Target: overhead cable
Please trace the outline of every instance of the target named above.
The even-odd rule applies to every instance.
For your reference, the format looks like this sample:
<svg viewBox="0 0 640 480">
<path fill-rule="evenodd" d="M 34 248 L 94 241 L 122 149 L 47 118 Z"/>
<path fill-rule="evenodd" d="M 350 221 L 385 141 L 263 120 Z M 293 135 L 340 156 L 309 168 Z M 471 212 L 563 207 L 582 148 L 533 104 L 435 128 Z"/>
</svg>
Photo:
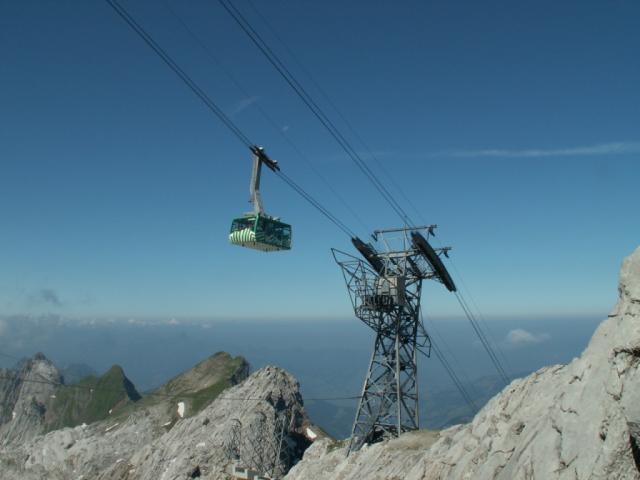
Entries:
<svg viewBox="0 0 640 480">
<path fill-rule="evenodd" d="M 369 230 L 359 215 L 353 208 L 339 193 L 320 171 L 315 167 L 311 161 L 291 139 L 289 136 L 285 135 L 282 129 L 269 113 L 256 101 L 255 107 L 260 114 L 297 154 L 301 158 L 306 162 L 314 173 L 333 194 L 338 201 L 345 207 L 362 227 L 366 230 Z M 222 63 L 205 43 L 173 8 L 169 5 L 168 1 L 164 0 L 165 9 L 171 14 L 187 33 L 199 46 L 209 59 L 217 68 L 221 69 L 238 90 L 247 98 L 252 97 L 230 71 L 224 67 Z M 356 235 L 352 231 L 352 236 Z"/>
<path fill-rule="evenodd" d="M 178 76 L 202 101 L 247 148 L 251 148 L 253 144 L 246 136 L 200 87 L 193 80 L 144 29 L 127 11 L 126 9 L 115 0 L 105 0 L 116 12 L 154 51 Z"/>
<path fill-rule="evenodd" d="M 304 65 L 278 32 L 270 23 L 268 19 L 263 15 L 252 0 L 248 0 L 247 2 L 253 11 L 257 14 L 261 23 L 265 26 L 284 48 L 293 61 L 309 80 L 320 94 L 324 101 L 329 105 L 342 121 L 349 131 L 356 139 L 368 154 L 375 162 L 397 191 L 417 215 L 421 215 L 418 209 L 410 199 L 379 158 L 367 144 L 351 123 L 342 112 L 320 84 L 315 79 L 311 72 Z M 423 220 L 423 224 L 428 223 Z"/>
<path fill-rule="evenodd" d="M 480 322 L 484 331 L 488 332 L 488 341 L 498 353 L 503 363 L 503 367 L 508 377 L 512 378 L 512 373 L 508 367 L 508 361 L 504 352 L 496 338 L 493 332 L 476 302 L 455 264 L 452 258 L 448 258 L 449 262 L 459 279 L 463 289 L 465 290 L 480 320 Z M 463 299 L 469 308 L 468 303 L 460 290 L 460 294 Z"/>
<path fill-rule="evenodd" d="M 434 353 L 443 366 L 467 405 L 470 409 L 472 414 L 475 414 L 478 410 L 478 409 L 473 400 L 469 395 L 452 367 L 446 358 L 443 354 L 439 349 L 435 343 L 432 343 L 432 346 Z"/>
<path fill-rule="evenodd" d="M 481 326 L 475 314 L 469 305 L 464 296 L 462 291 L 458 289 L 455 293 L 458 302 L 465 316 L 470 323 L 473 329 L 490 359 L 502 381 L 506 385 L 511 382 L 511 377 L 505 366 L 508 362 L 502 350 L 499 345 L 492 336 L 488 336 L 485 330 L 491 335 L 491 331 L 484 319 L 484 317 L 478 307 L 474 302 L 475 307 L 482 322 L 483 326 Z M 449 262 L 454 269 L 463 287 L 468 290 L 460 273 L 450 257 Z M 496 349 L 504 362 L 504 364 L 496 353 Z"/>
<path fill-rule="evenodd" d="M 73 384 L 68 385 L 62 382 L 58 382 L 42 378 L 40 379 L 28 378 L 24 376 L 0 374 L 0 380 L 7 380 L 31 383 L 46 384 L 62 388 L 72 388 L 84 390 L 96 391 L 115 392 L 119 393 L 123 390 L 95 385 Z M 348 395 L 350 396 L 327 397 L 311 397 L 303 400 L 306 401 L 327 401 L 350 400 L 356 400 L 362 397 L 356 395 Z M 267 401 L 267 398 L 253 397 L 229 396 L 218 396 L 212 400 L 247 401 Z M 143 398 L 150 397 L 159 397 L 175 399 L 183 399 L 189 395 L 189 393 L 181 394 L 165 394 L 161 392 L 150 392 L 142 396 Z"/>
<path fill-rule="evenodd" d="M 430 336 L 431 347 L 436 357 L 440 362 L 452 381 L 454 385 L 469 408 L 472 414 L 475 414 L 478 410 L 478 408 L 463 384 L 460 380 L 454 369 L 451 365 L 443 351 L 442 352 Z M 420 308 L 419 313 L 422 318 L 423 316 L 422 308 Z M 421 324 L 423 320 L 421 317 Z"/>
<path fill-rule="evenodd" d="M 369 180 L 396 213 L 406 225 L 413 225 L 413 223 L 402 207 L 377 177 L 347 140 L 285 65 L 251 25 L 240 11 L 229 0 L 217 0 L 236 22 L 243 31 L 266 58 L 330 134 L 349 157 Z"/>
<path fill-rule="evenodd" d="M 456 291 L 455 295 L 458 302 L 481 342 L 484 348 L 505 385 L 509 384 L 511 380 L 506 372 L 502 363 L 496 354 L 485 334 L 480 327 L 477 320 L 464 299 L 460 294 L 460 292 Z"/>
<path fill-rule="evenodd" d="M 253 151 L 255 145 L 242 131 L 195 82 L 170 56 L 166 51 L 161 48 L 148 32 L 128 13 L 126 9 L 115 0 L 105 0 L 116 12 L 154 51 L 205 104 L 240 141 L 248 148 Z M 351 237 L 356 236 L 344 223 L 340 221 L 300 186 L 296 184 L 288 177 L 280 172 L 278 172 L 280 177 L 300 195 L 345 233 Z"/>
<path fill-rule="evenodd" d="M 476 398 L 480 398 L 478 394 L 465 370 L 457 356 L 449 344 L 436 326 L 434 321 L 425 314 L 422 319 L 426 326 L 428 321 L 430 335 L 430 339 L 434 342 L 434 337 L 437 338 L 436 343 L 440 344 L 440 349 L 443 355 L 451 358 L 461 374 L 463 380 L 473 391 Z M 426 330 L 426 327 L 422 327 Z"/>
<path fill-rule="evenodd" d="M 327 218 L 331 221 L 346 234 L 352 238 L 357 236 L 350 228 L 336 217 L 305 191 L 289 177 L 285 173 L 280 170 L 275 172 L 277 176 L 281 178 L 286 183 L 298 193 L 308 202 Z"/>
</svg>

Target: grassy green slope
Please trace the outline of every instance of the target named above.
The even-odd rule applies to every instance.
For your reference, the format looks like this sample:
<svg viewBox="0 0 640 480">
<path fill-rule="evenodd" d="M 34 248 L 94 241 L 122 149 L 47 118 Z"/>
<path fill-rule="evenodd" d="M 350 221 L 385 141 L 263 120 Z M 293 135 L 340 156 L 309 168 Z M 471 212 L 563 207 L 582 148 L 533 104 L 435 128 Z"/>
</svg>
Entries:
<svg viewBox="0 0 640 480">
<path fill-rule="evenodd" d="M 221 392 L 243 380 L 248 372 L 248 365 L 245 359 L 239 356 L 234 358 L 225 352 L 218 352 L 199 363 L 192 369 L 173 378 L 164 385 L 144 398 L 143 402 L 148 405 L 163 402 L 169 403 L 169 409 L 174 409 L 177 403 L 183 401 L 186 405 L 186 415 L 190 416 L 196 414 L 213 401 Z"/>
<path fill-rule="evenodd" d="M 178 375 L 156 390 L 142 397 L 137 392 L 120 367 L 116 365 L 100 377 L 90 376 L 71 386 L 63 386 L 57 389 L 55 396 L 48 408 L 45 421 L 48 431 L 64 427 L 71 427 L 110 418 L 121 420 L 137 411 L 153 408 L 156 412 L 160 411 L 163 418 L 177 419 L 177 407 L 179 402 L 185 402 L 185 417 L 196 414 L 209 404 L 227 388 L 240 382 L 248 375 L 249 365 L 243 357 L 233 357 L 224 352 L 218 352 L 199 363 L 192 369 Z"/>
<path fill-rule="evenodd" d="M 185 405 L 184 417 L 188 417 L 196 414 L 208 405 L 226 389 L 240 382 L 248 375 L 249 365 L 243 357 L 233 357 L 225 352 L 219 352 L 202 361 L 191 369 L 172 378 L 167 383 L 155 390 L 144 395 L 142 399 L 135 403 L 131 403 L 118 411 L 117 418 L 121 419 L 137 411 L 144 410 L 153 410 L 156 414 L 160 412 L 164 426 L 173 425 L 178 419 L 178 404 L 183 401 Z"/>
<path fill-rule="evenodd" d="M 141 397 L 133 385 L 128 379 L 120 366 L 115 365 L 101 377 L 90 376 L 71 386 L 62 386 L 57 389 L 52 403 L 47 410 L 46 425 L 48 431 L 63 427 L 70 427 L 85 423 L 89 423 L 104 419 L 127 404 L 137 402 Z"/>
</svg>

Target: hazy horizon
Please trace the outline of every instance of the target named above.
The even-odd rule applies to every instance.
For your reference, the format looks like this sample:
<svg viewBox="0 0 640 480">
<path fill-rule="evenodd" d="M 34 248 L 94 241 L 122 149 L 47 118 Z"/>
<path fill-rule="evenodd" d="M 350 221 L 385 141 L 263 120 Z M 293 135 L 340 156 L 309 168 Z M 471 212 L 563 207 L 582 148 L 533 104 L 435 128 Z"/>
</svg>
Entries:
<svg viewBox="0 0 640 480">
<path fill-rule="evenodd" d="M 244 356 L 254 371 L 266 365 L 276 365 L 290 372 L 300 381 L 303 398 L 327 398 L 359 395 L 373 345 L 374 333 L 358 320 L 302 322 L 282 321 L 243 321 L 178 322 L 164 321 L 147 323 L 54 321 L 50 317 L 4 317 L 0 333 L 0 366 L 9 367 L 15 363 L 15 357 L 28 357 L 40 351 L 60 367 L 83 363 L 101 374 L 114 364 L 119 364 L 138 389 L 143 392 L 157 387 L 217 351 Z M 510 374 L 528 373 L 548 365 L 568 362 L 582 351 L 596 327 L 607 315 L 574 317 L 488 320 L 485 324 L 497 346 L 508 360 L 505 364 Z M 496 373 L 468 323 L 426 318 L 425 326 L 441 349 L 445 351 L 463 383 L 469 385 L 484 377 L 493 377 Z M 435 408 L 439 414 L 446 415 L 448 406 L 432 402 L 460 403 L 453 385 L 437 359 L 420 356 L 419 361 L 419 384 L 424 397 L 421 408 Z M 344 435 L 350 426 L 355 405 L 353 401 L 307 402 L 310 413 L 326 422 L 335 433 Z M 438 425 L 438 419 L 425 412 L 424 425 Z M 487 392 L 478 392 L 481 398 Z M 1 356 L 8 353 L 12 358 Z"/>
</svg>

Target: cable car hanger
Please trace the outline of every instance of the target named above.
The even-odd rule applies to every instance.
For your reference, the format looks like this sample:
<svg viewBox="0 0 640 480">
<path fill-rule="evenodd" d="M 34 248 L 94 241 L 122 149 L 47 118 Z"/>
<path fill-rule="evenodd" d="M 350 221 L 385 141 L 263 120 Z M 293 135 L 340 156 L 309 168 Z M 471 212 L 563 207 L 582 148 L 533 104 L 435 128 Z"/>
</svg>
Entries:
<svg viewBox="0 0 640 480">
<path fill-rule="evenodd" d="M 253 212 L 245 213 L 243 217 L 235 218 L 232 222 L 229 235 L 229 242 L 235 245 L 267 252 L 291 249 L 291 225 L 281 222 L 279 218 L 268 215 L 264 210 L 260 190 L 261 170 L 263 164 L 276 173 L 280 170 L 277 162 L 269 157 L 262 147 L 253 145 L 250 149 L 253 154 L 252 174 L 250 184 L 250 202 L 253 206 Z"/>
</svg>

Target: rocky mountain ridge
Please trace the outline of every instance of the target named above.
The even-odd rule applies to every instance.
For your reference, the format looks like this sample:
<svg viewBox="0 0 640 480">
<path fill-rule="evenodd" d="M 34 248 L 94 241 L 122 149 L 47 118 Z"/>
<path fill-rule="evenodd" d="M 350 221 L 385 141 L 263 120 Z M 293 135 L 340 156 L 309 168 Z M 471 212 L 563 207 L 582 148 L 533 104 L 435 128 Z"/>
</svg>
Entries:
<svg viewBox="0 0 640 480">
<path fill-rule="evenodd" d="M 56 386 L 61 378 L 54 366 L 42 354 L 27 362 L 32 370 L 41 371 L 46 365 L 50 370 L 52 383 L 36 383 L 47 388 L 38 394 L 45 407 L 31 426 L 36 426 L 26 435 L 9 437 L 0 450 L 0 468 L 2 479 L 47 479 L 90 478 L 119 480 L 134 479 L 182 478 L 186 475 L 197 475 L 203 478 L 226 478 L 232 465 L 245 465 L 261 472 L 286 472 L 301 455 L 310 442 L 303 433 L 309 423 L 303 408 L 298 383 L 291 375 L 276 367 L 266 367 L 249 376 L 249 366 L 243 358 L 220 352 L 200 362 L 192 369 L 177 376 L 155 391 L 141 398 L 132 385 L 121 382 L 131 390 L 125 400 L 103 395 L 100 402 L 91 402 L 90 394 L 101 392 L 113 393 L 120 390 L 106 387 L 113 380 L 126 379 L 121 369 L 115 366 L 95 383 L 96 379 L 91 376 L 72 388 Z M 104 417 L 81 423 L 76 409 L 76 417 L 63 416 L 73 407 L 84 406 L 84 410 L 94 412 L 96 403 L 108 414 Z M 73 421 L 76 426 L 56 429 L 44 434 L 46 419 L 54 416 Z M 31 393 L 5 386 L 6 393 L 18 394 L 18 403 L 29 403 Z M 10 417 L 2 428 L 23 424 L 26 412 L 20 409 L 20 414 Z"/>
<path fill-rule="evenodd" d="M 16 370 L 4 369 L 0 372 L 1 379 L 0 384 L 0 447 L 8 445 L 14 442 L 21 442 L 41 433 L 45 430 L 44 421 L 48 406 L 55 397 L 56 387 L 62 382 L 62 378 L 56 367 L 43 354 L 38 353 L 31 359 L 21 362 Z"/>
<path fill-rule="evenodd" d="M 18 442 L 22 442 L 42 433 L 60 428 L 94 422 L 104 419 L 127 405 L 139 401 L 141 397 L 120 366 L 115 365 L 101 376 L 90 375 L 73 385 L 66 384 L 63 376 L 55 365 L 41 353 L 37 353 L 33 358 L 21 361 L 15 369 L 3 369 L 0 384 L 0 445 L 6 446 Z"/>
</svg>

